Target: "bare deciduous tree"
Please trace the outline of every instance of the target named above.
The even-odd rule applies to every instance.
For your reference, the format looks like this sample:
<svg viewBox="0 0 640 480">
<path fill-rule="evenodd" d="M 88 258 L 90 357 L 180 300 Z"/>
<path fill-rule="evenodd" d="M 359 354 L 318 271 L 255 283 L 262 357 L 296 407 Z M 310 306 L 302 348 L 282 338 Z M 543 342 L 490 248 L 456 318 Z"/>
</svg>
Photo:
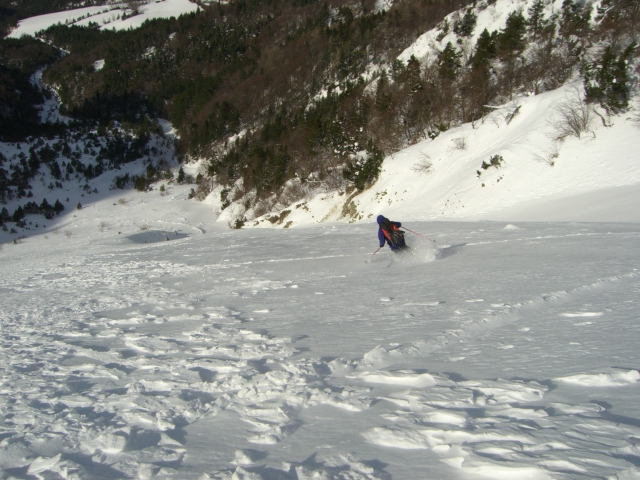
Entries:
<svg viewBox="0 0 640 480">
<path fill-rule="evenodd" d="M 133 15 L 137 15 L 139 12 L 139 8 L 142 4 L 143 2 L 139 0 L 131 0 L 126 3 L 128 9 L 130 9 L 133 13 Z"/>
<path fill-rule="evenodd" d="M 458 137 L 456 137 L 451 140 L 452 144 L 452 145 L 449 150 L 466 150 L 467 146 L 467 141 L 466 137 L 462 136 Z"/>
<path fill-rule="evenodd" d="M 548 150 L 538 152 L 534 152 L 533 156 L 535 160 L 543 162 L 550 166 L 554 166 L 556 159 L 559 155 L 558 146 L 558 142 L 554 141 L 552 147 Z"/>
<path fill-rule="evenodd" d="M 565 98 L 564 100 L 555 106 L 555 117 L 549 122 L 553 130 L 551 135 L 555 140 L 560 140 L 570 136 L 581 138 L 584 134 L 589 133 L 595 137 L 595 133 L 591 129 L 591 125 L 593 118 L 592 110 L 590 106 L 586 104 L 578 88 L 574 87 Z"/>
<path fill-rule="evenodd" d="M 424 151 L 419 154 L 419 161 L 413 165 L 412 170 L 418 173 L 423 174 L 430 174 L 433 170 L 433 166 L 430 160 L 430 156 Z"/>
<path fill-rule="evenodd" d="M 305 185 L 298 179 L 288 181 L 282 188 L 280 193 L 278 197 L 278 202 L 285 206 L 287 206 L 307 197 L 308 191 Z"/>
</svg>

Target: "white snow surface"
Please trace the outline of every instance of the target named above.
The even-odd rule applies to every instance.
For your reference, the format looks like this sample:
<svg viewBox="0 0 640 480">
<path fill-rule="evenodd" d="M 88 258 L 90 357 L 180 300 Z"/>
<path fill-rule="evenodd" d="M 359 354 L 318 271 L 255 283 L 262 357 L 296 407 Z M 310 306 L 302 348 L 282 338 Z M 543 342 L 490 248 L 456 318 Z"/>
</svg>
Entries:
<svg viewBox="0 0 640 480">
<path fill-rule="evenodd" d="M 631 223 L 534 222 L 406 222 L 406 226 L 437 241 L 410 235 L 411 251 L 398 255 L 383 250 L 372 256 L 377 240 L 375 223 L 331 224 L 290 229 L 227 229 L 214 218 L 209 205 L 186 200 L 188 186 L 171 186 L 168 194 L 117 192 L 124 200 L 104 199 L 61 217 L 45 232 L 4 245 L 0 253 L 1 275 L 0 409 L 0 467 L 9 477 L 72 478 L 181 478 L 471 479 L 632 478 L 638 474 L 640 368 L 638 306 L 640 283 L 640 225 Z"/>
<path fill-rule="evenodd" d="M 145 21 L 160 18 L 178 17 L 183 14 L 191 13 L 199 10 L 197 4 L 187 0 L 164 0 L 160 1 L 149 1 L 140 5 L 138 9 L 138 14 L 131 16 L 132 12 L 126 3 L 105 6 L 87 7 L 32 17 L 19 21 L 17 26 L 7 37 L 18 38 L 24 35 L 34 36 L 40 31 L 57 24 L 78 25 L 85 26 L 92 22 L 96 23 L 103 29 L 123 30 L 139 28 Z M 123 15 L 129 18 L 122 19 Z"/>
</svg>

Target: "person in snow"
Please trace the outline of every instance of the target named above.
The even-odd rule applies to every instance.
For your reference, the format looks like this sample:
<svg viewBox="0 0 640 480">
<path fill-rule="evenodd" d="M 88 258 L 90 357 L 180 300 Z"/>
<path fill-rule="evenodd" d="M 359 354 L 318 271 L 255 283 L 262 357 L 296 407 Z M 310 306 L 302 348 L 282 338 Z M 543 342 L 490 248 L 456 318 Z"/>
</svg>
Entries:
<svg viewBox="0 0 640 480">
<path fill-rule="evenodd" d="M 385 241 L 393 251 L 399 251 L 408 248 L 404 239 L 404 232 L 400 230 L 401 224 L 400 222 L 394 222 L 381 215 L 377 216 L 377 222 L 379 226 L 378 237 L 381 249 L 385 245 Z"/>
</svg>

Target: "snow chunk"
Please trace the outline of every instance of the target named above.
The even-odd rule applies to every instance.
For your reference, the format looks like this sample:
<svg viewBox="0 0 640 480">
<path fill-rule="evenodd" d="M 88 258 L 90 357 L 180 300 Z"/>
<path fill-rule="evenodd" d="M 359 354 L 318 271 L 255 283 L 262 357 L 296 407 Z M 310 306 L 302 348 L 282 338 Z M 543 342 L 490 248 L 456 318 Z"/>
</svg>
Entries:
<svg viewBox="0 0 640 480">
<path fill-rule="evenodd" d="M 483 465 L 475 467 L 465 467 L 464 470 L 468 472 L 477 474 L 498 480 L 509 480 L 517 478 L 532 480 L 550 480 L 553 478 L 543 470 L 533 467 L 507 467 L 491 464 L 493 465 Z"/>
<path fill-rule="evenodd" d="M 235 450 L 235 459 L 231 463 L 238 465 L 250 465 L 254 463 L 254 459 L 255 453 L 249 451 L 239 450 Z"/>
<path fill-rule="evenodd" d="M 422 415 L 422 420 L 426 422 L 442 424 L 447 424 L 454 425 L 459 427 L 463 427 L 468 422 L 465 416 L 449 412 L 437 411 L 433 411 L 435 412 L 430 412 L 423 416 Z"/>
<path fill-rule="evenodd" d="M 397 374 L 385 372 L 381 372 L 373 374 L 366 373 L 347 377 L 348 378 L 360 378 L 366 382 L 391 385 L 396 385 L 409 386 L 419 388 L 436 385 L 437 381 L 432 375 L 428 374 L 403 373 Z"/>
<path fill-rule="evenodd" d="M 631 370 L 624 373 L 602 374 L 582 374 L 565 377 L 556 378 L 555 381 L 587 387 L 613 387 L 624 386 L 640 381 L 640 372 L 636 370 Z"/>
<path fill-rule="evenodd" d="M 49 470 L 59 462 L 61 457 L 61 453 L 57 455 L 49 458 L 45 457 L 39 457 L 30 464 L 29 468 L 27 473 L 32 475 Z"/>
</svg>

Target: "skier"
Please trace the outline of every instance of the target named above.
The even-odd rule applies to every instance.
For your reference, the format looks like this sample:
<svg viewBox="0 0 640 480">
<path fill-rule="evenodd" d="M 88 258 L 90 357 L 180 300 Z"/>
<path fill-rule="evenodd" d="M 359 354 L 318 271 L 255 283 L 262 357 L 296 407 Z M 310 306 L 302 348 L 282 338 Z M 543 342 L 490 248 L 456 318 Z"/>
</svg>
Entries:
<svg viewBox="0 0 640 480">
<path fill-rule="evenodd" d="M 381 249 L 384 245 L 386 241 L 389 245 L 392 251 L 400 251 L 408 248 L 404 239 L 404 232 L 398 229 L 401 227 L 401 223 L 391 221 L 382 215 L 377 216 L 377 222 L 379 226 L 378 237 Z"/>
</svg>

